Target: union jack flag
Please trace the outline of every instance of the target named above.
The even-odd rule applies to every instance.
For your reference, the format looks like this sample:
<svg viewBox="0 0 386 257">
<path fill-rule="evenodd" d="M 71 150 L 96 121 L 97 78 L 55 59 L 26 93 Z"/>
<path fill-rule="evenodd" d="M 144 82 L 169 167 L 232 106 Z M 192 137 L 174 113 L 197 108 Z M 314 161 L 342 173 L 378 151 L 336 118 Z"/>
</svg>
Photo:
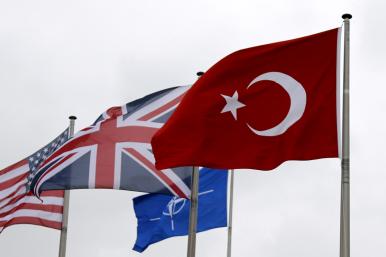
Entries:
<svg viewBox="0 0 386 257">
<path fill-rule="evenodd" d="M 155 162 L 150 142 L 153 135 L 165 122 L 180 102 L 188 87 L 176 87 L 157 92 L 119 107 L 112 107 L 105 112 L 90 126 L 78 132 L 40 165 L 39 169 L 34 175 L 30 184 L 31 189 L 37 196 L 42 191 L 59 189 L 102 188 L 127 190 L 154 193 L 172 194 L 181 197 L 188 198 L 190 194 L 190 188 L 191 168 L 168 169 L 160 171 L 155 168 Z"/>
</svg>

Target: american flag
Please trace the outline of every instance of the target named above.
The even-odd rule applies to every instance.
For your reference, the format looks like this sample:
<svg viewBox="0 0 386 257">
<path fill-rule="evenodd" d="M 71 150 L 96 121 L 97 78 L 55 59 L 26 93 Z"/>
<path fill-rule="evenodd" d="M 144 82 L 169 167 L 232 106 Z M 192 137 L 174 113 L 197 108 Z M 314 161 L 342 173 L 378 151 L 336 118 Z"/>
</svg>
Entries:
<svg viewBox="0 0 386 257">
<path fill-rule="evenodd" d="M 40 164 L 53 152 L 65 142 L 68 140 L 68 129 L 67 129 L 47 145 L 27 158 L 0 171 L 0 233 L 5 227 L 16 224 L 31 224 L 43 226 L 56 229 L 61 229 L 62 223 L 62 218 L 64 195 L 64 190 L 57 190 L 43 193 L 39 199 L 30 192 L 27 186 L 29 180 L 37 170 Z"/>
<path fill-rule="evenodd" d="M 41 191 L 62 189 L 97 188 L 119 189 L 143 192 L 171 194 L 181 197 L 188 198 L 190 194 L 190 188 L 191 168 L 168 169 L 160 171 L 155 168 L 155 162 L 150 142 L 153 135 L 165 122 L 177 106 L 189 87 L 177 87 L 159 91 L 119 107 L 112 107 L 105 112 L 90 126 L 80 131 L 42 163 L 41 167 L 34 175 L 31 184 L 34 194 L 39 195 Z"/>
</svg>

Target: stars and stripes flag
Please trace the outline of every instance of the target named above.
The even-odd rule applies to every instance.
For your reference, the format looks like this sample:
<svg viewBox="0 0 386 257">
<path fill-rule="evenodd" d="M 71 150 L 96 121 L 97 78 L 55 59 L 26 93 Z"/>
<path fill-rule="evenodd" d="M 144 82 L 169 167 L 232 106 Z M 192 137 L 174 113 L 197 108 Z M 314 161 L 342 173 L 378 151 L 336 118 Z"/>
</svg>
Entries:
<svg viewBox="0 0 386 257">
<path fill-rule="evenodd" d="M 46 190 L 67 189 L 85 189 L 102 188 L 126 190 L 144 192 L 169 194 L 185 198 L 189 198 L 190 190 L 191 167 L 160 170 L 155 169 L 154 158 L 150 142 L 153 135 L 165 122 L 177 106 L 189 87 L 184 86 L 166 89 L 149 95 L 119 107 L 112 107 L 105 112 L 90 126 L 80 131 L 47 159 L 43 163 L 30 182 L 31 190 L 37 195 Z"/>
<path fill-rule="evenodd" d="M 29 191 L 27 186 L 28 180 L 32 178 L 34 174 L 38 169 L 39 165 L 64 143 L 68 140 L 68 129 L 67 129 L 51 142 L 41 149 L 25 159 L 14 164 L 0 171 L 0 233 L 6 227 L 16 224 L 30 224 L 43 226 L 60 230 L 62 225 L 62 217 L 64 197 L 64 190 L 56 190 L 47 192 L 43 192 L 39 199 Z"/>
</svg>

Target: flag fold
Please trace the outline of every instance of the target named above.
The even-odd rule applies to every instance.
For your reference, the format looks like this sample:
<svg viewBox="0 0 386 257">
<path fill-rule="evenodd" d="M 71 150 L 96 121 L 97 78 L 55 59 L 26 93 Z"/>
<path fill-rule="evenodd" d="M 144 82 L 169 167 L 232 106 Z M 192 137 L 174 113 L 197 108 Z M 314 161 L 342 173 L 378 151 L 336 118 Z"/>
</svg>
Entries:
<svg viewBox="0 0 386 257">
<path fill-rule="evenodd" d="M 119 107 L 113 107 L 104 112 L 92 125 L 83 129 L 74 135 L 74 137 L 63 145 L 46 160 L 42 164 L 38 171 L 34 175 L 31 184 L 34 194 L 39 195 L 41 191 L 64 189 L 90 189 L 99 188 L 125 190 L 154 193 L 169 194 L 186 198 L 190 197 L 190 186 L 191 168 L 183 168 L 159 170 L 155 168 L 154 159 L 150 142 L 153 135 L 165 122 L 180 102 L 188 87 L 175 87 L 156 92 Z"/>
</svg>

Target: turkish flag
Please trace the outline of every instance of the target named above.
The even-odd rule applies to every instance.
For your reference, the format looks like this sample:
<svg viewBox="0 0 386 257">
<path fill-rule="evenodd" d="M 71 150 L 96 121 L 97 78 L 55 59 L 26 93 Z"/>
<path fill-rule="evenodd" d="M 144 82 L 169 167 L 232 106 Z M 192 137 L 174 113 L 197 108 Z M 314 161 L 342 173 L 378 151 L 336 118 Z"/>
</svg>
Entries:
<svg viewBox="0 0 386 257">
<path fill-rule="evenodd" d="M 339 42 L 339 28 L 309 36 L 241 50 L 227 56 L 210 68 L 193 86 L 186 94 L 176 110 L 166 123 L 155 135 L 152 140 L 152 146 L 156 161 L 156 168 L 162 169 L 180 166 L 203 166 L 213 168 L 250 168 L 262 170 L 271 170 L 287 160 L 308 160 L 321 158 L 338 157 L 338 119 L 339 115 L 337 66 Z"/>
</svg>

